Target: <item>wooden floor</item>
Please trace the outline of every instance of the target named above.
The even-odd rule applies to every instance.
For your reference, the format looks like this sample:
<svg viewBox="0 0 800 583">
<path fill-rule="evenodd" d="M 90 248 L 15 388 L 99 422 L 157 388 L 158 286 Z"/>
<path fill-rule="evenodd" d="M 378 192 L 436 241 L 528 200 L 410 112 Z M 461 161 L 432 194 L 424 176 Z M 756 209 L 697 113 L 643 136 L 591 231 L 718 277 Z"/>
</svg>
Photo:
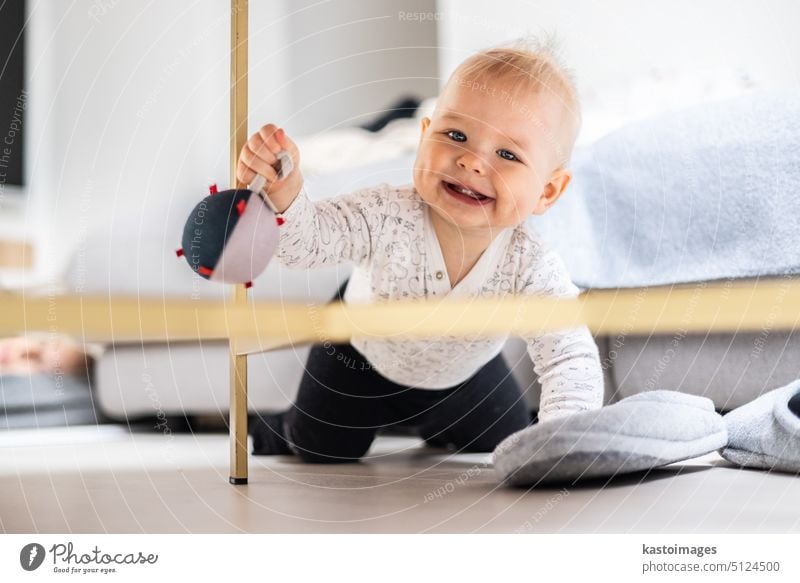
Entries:
<svg viewBox="0 0 800 583">
<path fill-rule="evenodd" d="M 228 533 L 249 532 L 272 533 L 469 533 L 474 532 L 535 533 L 800 532 L 800 480 L 792 476 L 736 469 L 714 454 L 644 474 L 562 488 L 529 490 L 498 487 L 487 455 L 452 455 L 423 448 L 416 438 L 380 437 L 364 463 L 332 466 L 304 465 L 289 457 L 250 457 L 250 484 L 237 487 L 228 484 L 228 442 L 226 434 L 193 434 L 131 433 L 121 426 L 9 431 L 0 436 L 0 531 L 7 533 Z"/>
</svg>

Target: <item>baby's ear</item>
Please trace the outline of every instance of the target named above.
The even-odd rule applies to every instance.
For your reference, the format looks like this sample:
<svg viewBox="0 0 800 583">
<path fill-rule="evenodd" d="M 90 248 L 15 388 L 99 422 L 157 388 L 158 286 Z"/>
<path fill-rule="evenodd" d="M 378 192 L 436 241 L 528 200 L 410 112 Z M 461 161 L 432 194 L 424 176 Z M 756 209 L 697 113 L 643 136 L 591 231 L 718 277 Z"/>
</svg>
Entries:
<svg viewBox="0 0 800 583">
<path fill-rule="evenodd" d="M 422 133 L 423 137 L 431 123 L 431 119 L 427 117 L 423 117 L 421 120 L 421 135 Z"/>
<path fill-rule="evenodd" d="M 421 119 L 421 130 L 419 143 L 421 147 L 423 141 L 424 140 L 431 121 L 429 117 L 425 117 Z"/>
<path fill-rule="evenodd" d="M 546 183 L 535 208 L 533 214 L 538 215 L 542 214 L 554 204 L 563 193 L 567 187 L 572 177 L 572 172 L 564 167 L 553 172 L 547 184 Z"/>
</svg>

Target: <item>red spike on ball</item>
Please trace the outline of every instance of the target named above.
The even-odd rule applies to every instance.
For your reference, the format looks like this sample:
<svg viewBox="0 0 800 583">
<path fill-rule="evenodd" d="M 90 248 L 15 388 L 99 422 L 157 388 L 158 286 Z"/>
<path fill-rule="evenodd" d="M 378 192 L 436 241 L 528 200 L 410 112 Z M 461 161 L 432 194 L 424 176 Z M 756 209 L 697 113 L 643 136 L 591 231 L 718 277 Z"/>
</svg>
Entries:
<svg viewBox="0 0 800 583">
<path fill-rule="evenodd" d="M 252 281 L 248 281 L 247 283 L 246 281 L 244 285 L 246 289 L 247 289 L 251 288 L 253 285 Z"/>
<path fill-rule="evenodd" d="M 177 257 L 179 258 L 184 256 L 184 250 L 181 248 L 180 248 L 175 251 Z"/>
<path fill-rule="evenodd" d="M 213 195 L 218 193 L 218 189 L 216 184 L 211 184 L 209 187 L 209 194 L 212 195 Z"/>
<path fill-rule="evenodd" d="M 236 208 L 239 215 L 241 216 L 245 210 L 246 204 L 245 200 L 242 199 L 237 203 Z"/>
<path fill-rule="evenodd" d="M 280 226 L 284 224 L 285 223 L 285 219 L 279 216 L 277 216 L 276 219 L 277 225 Z"/>
</svg>

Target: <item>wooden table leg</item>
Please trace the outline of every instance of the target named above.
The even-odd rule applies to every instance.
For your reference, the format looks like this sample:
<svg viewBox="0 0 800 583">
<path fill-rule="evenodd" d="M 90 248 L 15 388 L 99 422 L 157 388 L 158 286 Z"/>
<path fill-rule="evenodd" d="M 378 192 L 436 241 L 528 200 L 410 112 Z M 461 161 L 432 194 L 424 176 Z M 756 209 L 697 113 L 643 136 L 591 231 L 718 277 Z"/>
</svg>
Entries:
<svg viewBox="0 0 800 583">
<path fill-rule="evenodd" d="M 231 0 L 231 39 L 230 56 L 231 82 L 230 105 L 230 182 L 238 187 L 236 173 L 239 153 L 247 140 L 248 122 L 248 0 Z M 231 459 L 230 466 L 230 483 L 238 485 L 248 483 L 247 434 L 247 355 L 237 355 L 237 338 L 231 335 L 230 340 L 230 435 Z M 233 299 L 235 305 L 247 305 L 247 291 L 245 285 L 235 285 Z"/>
<path fill-rule="evenodd" d="M 233 341 L 231 341 L 230 348 L 230 425 L 230 483 L 236 485 L 248 484 L 247 429 L 248 424 L 247 415 L 247 355 L 236 355 Z"/>
</svg>

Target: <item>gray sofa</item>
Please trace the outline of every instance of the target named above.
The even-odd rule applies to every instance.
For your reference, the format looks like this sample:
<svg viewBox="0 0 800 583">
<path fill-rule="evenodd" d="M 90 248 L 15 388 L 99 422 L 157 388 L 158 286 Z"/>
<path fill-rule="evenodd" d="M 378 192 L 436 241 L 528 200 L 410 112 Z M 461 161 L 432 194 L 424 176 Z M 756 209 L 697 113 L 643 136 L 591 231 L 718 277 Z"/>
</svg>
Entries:
<svg viewBox="0 0 800 583">
<path fill-rule="evenodd" d="M 664 389 L 706 396 L 712 399 L 719 410 L 729 410 L 800 377 L 799 341 L 796 334 L 775 333 L 763 334 L 731 334 L 685 336 L 677 347 L 672 346 L 673 338 L 668 336 L 597 337 L 606 381 L 606 402 L 610 403 L 640 391 Z M 227 411 L 229 385 L 227 347 L 224 343 L 210 342 L 205 344 L 187 343 L 133 345 L 117 345 L 108 349 L 96 364 L 94 385 L 99 405 L 111 418 L 134 418 L 152 415 L 216 415 Z M 250 410 L 273 410 L 287 407 L 296 393 L 308 352 L 307 346 L 248 357 Z M 532 409 L 537 409 L 540 389 L 522 340 L 510 338 L 503 352 Z"/>
</svg>

